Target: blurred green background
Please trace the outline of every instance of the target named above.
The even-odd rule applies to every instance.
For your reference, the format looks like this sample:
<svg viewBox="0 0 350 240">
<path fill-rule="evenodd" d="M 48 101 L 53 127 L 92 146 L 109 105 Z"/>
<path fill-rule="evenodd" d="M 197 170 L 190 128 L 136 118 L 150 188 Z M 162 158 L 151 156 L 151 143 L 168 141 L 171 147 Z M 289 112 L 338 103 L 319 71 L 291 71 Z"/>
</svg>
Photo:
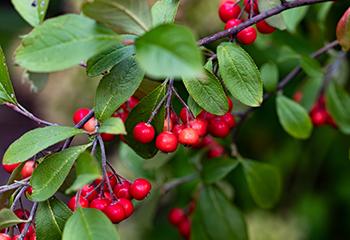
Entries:
<svg viewBox="0 0 350 240">
<path fill-rule="evenodd" d="M 256 207 L 247 190 L 246 184 L 238 171 L 234 171 L 223 183 L 223 188 L 231 196 L 233 201 L 244 211 L 248 225 L 250 238 L 254 240 L 299 240 L 306 239 L 315 240 L 332 239 L 339 240 L 350 239 L 350 165 L 349 154 L 350 138 L 330 127 L 315 128 L 311 139 L 304 141 L 295 140 L 284 132 L 277 119 L 273 97 L 245 123 L 239 133 L 238 144 L 241 154 L 247 158 L 273 163 L 280 168 L 283 176 L 283 195 L 278 205 L 273 210 L 262 210 Z M 8 58 L 11 75 L 17 94 L 22 104 L 49 121 L 70 125 L 72 113 L 79 107 L 92 106 L 98 79 L 88 79 L 82 68 L 78 67 L 62 72 L 51 74 L 43 90 L 35 93 L 31 91 L 31 84 L 24 78 L 23 70 L 13 65 L 13 54 L 20 40 L 20 36 L 30 31 L 30 27 L 15 11 L 9 1 L 0 1 L 0 42 Z M 300 54 L 308 54 L 335 39 L 335 29 L 337 21 L 350 5 L 349 1 L 338 1 L 334 4 L 319 4 L 308 9 L 304 19 L 294 31 L 276 32 L 270 36 L 259 36 L 255 45 L 246 48 L 259 66 L 270 61 L 278 64 L 281 77 L 285 76 L 298 62 L 294 60 L 278 61 L 292 52 Z M 191 183 L 160 197 L 156 187 L 150 199 L 140 205 L 135 215 L 118 226 L 122 239 L 134 240 L 143 239 L 181 239 L 177 232 L 166 220 L 167 213 L 171 207 L 185 207 L 191 199 L 195 189 L 195 184 Z M 127 177 L 146 176 L 153 179 L 155 186 L 176 177 L 182 176 L 192 171 L 189 161 L 192 156 L 188 149 L 182 149 L 174 156 L 157 155 L 156 159 L 145 162 L 126 147 L 114 143 L 109 146 L 110 155 L 120 172 Z M 190 26 L 199 37 L 221 30 L 223 26 L 217 15 L 218 0 L 182 0 L 177 22 Z M 1 106 L 0 111 L 0 157 L 11 142 L 29 129 L 35 127 L 31 123 Z M 48 18 L 69 12 L 79 12 L 79 1 L 56 1 L 49 2 Z M 301 74 L 286 88 L 286 93 L 290 96 L 308 80 Z M 349 81 L 349 60 L 344 63 L 337 76 L 344 81 Z M 321 63 L 326 64 L 330 57 L 322 57 Z M 1 172 L 1 182 L 5 181 L 6 174 Z M 215 49 L 215 43 L 211 47 Z"/>
</svg>

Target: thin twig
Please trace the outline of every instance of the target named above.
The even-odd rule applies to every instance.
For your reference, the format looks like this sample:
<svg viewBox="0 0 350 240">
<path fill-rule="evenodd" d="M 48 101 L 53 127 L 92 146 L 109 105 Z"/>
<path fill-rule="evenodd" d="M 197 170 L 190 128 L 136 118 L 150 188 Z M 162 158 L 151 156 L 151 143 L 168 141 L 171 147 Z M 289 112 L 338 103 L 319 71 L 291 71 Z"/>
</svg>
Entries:
<svg viewBox="0 0 350 240">
<path fill-rule="evenodd" d="M 31 210 L 30 215 L 20 235 L 19 240 L 23 240 L 28 231 L 31 224 L 34 218 L 34 216 L 36 212 L 38 206 L 38 202 L 34 202 L 34 203 Z"/>
</svg>

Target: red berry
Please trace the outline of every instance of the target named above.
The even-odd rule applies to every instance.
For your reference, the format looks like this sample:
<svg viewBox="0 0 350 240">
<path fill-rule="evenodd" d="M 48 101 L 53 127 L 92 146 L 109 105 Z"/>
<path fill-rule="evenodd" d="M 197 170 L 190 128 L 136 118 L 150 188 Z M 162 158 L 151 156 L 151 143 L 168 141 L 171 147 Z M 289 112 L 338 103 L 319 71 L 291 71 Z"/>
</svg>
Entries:
<svg viewBox="0 0 350 240">
<path fill-rule="evenodd" d="M 133 131 L 133 135 L 136 141 L 140 142 L 145 144 L 150 142 L 154 139 L 155 135 L 155 130 L 153 126 L 149 124 L 144 122 L 140 122 L 134 127 Z"/>
<path fill-rule="evenodd" d="M 77 207 L 76 204 L 76 196 L 75 196 L 71 198 L 68 203 L 68 207 L 73 211 L 75 211 Z M 86 208 L 90 205 L 89 204 L 88 200 L 82 197 L 80 197 L 79 203 L 80 207 L 85 208 Z"/>
<path fill-rule="evenodd" d="M 231 19 L 226 23 L 225 28 L 225 30 L 235 27 L 242 23 L 243 22 L 239 19 Z"/>
<path fill-rule="evenodd" d="M 190 119 L 191 121 L 191 117 L 192 117 L 188 110 L 186 109 L 188 108 L 183 107 L 180 112 L 180 117 L 183 123 L 185 123 L 189 121 Z"/>
<path fill-rule="evenodd" d="M 260 21 L 256 24 L 256 26 L 257 28 L 260 33 L 265 34 L 269 34 L 274 32 L 275 30 L 275 28 L 271 26 L 264 20 Z"/>
<path fill-rule="evenodd" d="M 139 103 L 139 99 L 135 98 L 137 97 L 131 96 L 128 101 L 128 105 L 130 109 L 132 109 Z"/>
<path fill-rule="evenodd" d="M 124 181 L 120 184 L 116 184 L 116 186 L 114 188 L 114 192 L 118 198 L 123 198 L 130 199 L 132 198 L 129 192 L 129 189 L 131 184 L 127 181 Z"/>
<path fill-rule="evenodd" d="M 22 169 L 20 173 L 22 177 L 23 178 L 27 178 L 31 176 L 35 168 L 35 161 L 31 160 L 28 161 L 24 164 Z"/>
<path fill-rule="evenodd" d="M 14 212 L 17 217 L 21 219 L 26 220 L 29 216 L 30 215 L 29 211 L 25 210 L 24 211 L 21 209 L 16 209 Z"/>
<path fill-rule="evenodd" d="M 244 0 L 244 4 L 246 12 L 249 13 L 250 13 L 251 9 L 251 5 L 253 1 L 253 9 L 254 13 L 259 13 L 258 4 L 258 0 Z"/>
<path fill-rule="evenodd" d="M 145 179 L 139 178 L 140 179 L 136 179 L 130 187 L 129 189 L 131 196 L 137 200 L 143 200 L 149 193 L 152 187 L 149 181 Z"/>
<path fill-rule="evenodd" d="M 211 120 L 210 119 L 209 126 L 209 131 L 213 136 L 218 137 L 224 138 L 225 137 L 229 134 L 230 130 L 229 126 L 223 121 L 219 118 L 215 118 Z"/>
<path fill-rule="evenodd" d="M 104 211 L 104 210 L 110 203 L 110 201 L 106 199 L 101 198 L 97 198 L 95 199 L 91 202 L 89 206 L 90 208 L 94 208 L 99 210 Z"/>
<path fill-rule="evenodd" d="M 35 234 L 35 230 L 33 226 L 31 225 L 30 225 L 26 234 L 26 236 L 30 236 L 34 234 Z M 22 232 L 25 226 L 25 223 L 23 223 L 19 225 L 19 229 L 21 233 Z"/>
<path fill-rule="evenodd" d="M 328 115 L 327 117 L 327 112 L 323 110 L 319 110 L 319 111 L 314 112 L 311 117 L 312 121 L 315 126 L 319 126 L 323 125 L 327 123 L 327 121 Z"/>
<path fill-rule="evenodd" d="M 117 203 L 121 205 L 124 209 L 125 214 L 126 218 L 130 216 L 131 216 L 134 211 L 134 207 L 132 203 L 129 199 L 121 198 L 119 199 L 118 199 Z"/>
<path fill-rule="evenodd" d="M 186 215 L 182 208 L 174 208 L 169 212 L 168 219 L 171 224 L 176 226 L 180 224 L 186 217 Z"/>
<path fill-rule="evenodd" d="M 227 97 L 229 108 L 228 112 L 231 112 L 233 108 L 233 103 L 230 97 Z"/>
<path fill-rule="evenodd" d="M 223 121 L 230 127 L 228 128 L 233 128 L 235 125 L 235 119 L 233 115 L 229 112 L 225 114 L 226 115 L 221 116 L 222 121 Z"/>
<path fill-rule="evenodd" d="M 191 128 L 186 128 L 182 130 L 179 135 L 178 138 L 179 143 L 186 145 L 194 145 L 198 143 L 199 141 L 199 136 L 197 131 Z"/>
<path fill-rule="evenodd" d="M 73 116 L 73 120 L 74 124 L 78 124 L 90 111 L 90 109 L 86 108 L 81 108 L 77 110 L 76 111 Z"/>
<path fill-rule="evenodd" d="M 215 144 L 217 144 L 213 138 L 210 136 L 208 135 L 204 137 L 202 141 L 203 146 L 211 146 Z"/>
<path fill-rule="evenodd" d="M 167 131 L 166 131 L 159 134 L 156 139 L 156 147 L 161 151 L 166 153 L 173 152 L 177 149 L 178 141 L 176 135 L 171 132 Z"/>
<path fill-rule="evenodd" d="M 110 142 L 114 140 L 115 139 L 115 135 L 106 133 L 102 133 L 101 136 L 104 142 Z"/>
<path fill-rule="evenodd" d="M 92 185 L 84 185 L 81 191 L 81 195 L 82 197 L 86 197 L 88 195 L 87 199 L 90 201 L 92 201 L 97 195 L 98 194 L 94 188 L 94 186 Z"/>
<path fill-rule="evenodd" d="M 32 193 L 32 188 L 30 185 L 26 190 L 25 192 L 26 196 L 30 196 Z"/>
<path fill-rule="evenodd" d="M 17 168 L 20 164 L 21 163 L 17 163 L 13 164 L 3 164 L 3 167 L 6 172 L 11 173 L 16 169 L 14 168 Z"/>
<path fill-rule="evenodd" d="M 173 127 L 172 131 L 177 137 L 180 133 L 185 127 L 183 124 L 177 124 Z"/>
<path fill-rule="evenodd" d="M 11 240 L 11 238 L 8 234 L 2 233 L 0 233 L 0 240 Z"/>
<path fill-rule="evenodd" d="M 198 116 L 197 119 L 209 120 L 215 118 L 215 115 L 212 114 L 203 110 Z"/>
<path fill-rule="evenodd" d="M 217 144 L 211 147 L 210 148 L 207 154 L 208 158 L 215 158 L 222 157 L 224 155 L 225 151 L 224 147 L 220 146 L 222 145 Z"/>
<path fill-rule="evenodd" d="M 226 1 L 224 1 L 219 7 L 219 16 L 223 22 L 226 22 L 230 20 L 230 19 L 237 18 L 239 15 L 241 11 L 241 9 L 237 2 L 236 1 L 228 0 Z"/>
<path fill-rule="evenodd" d="M 237 38 L 239 42 L 245 45 L 249 45 L 255 42 L 255 41 L 257 37 L 257 33 L 254 27 L 248 27 L 244 29 L 237 34 Z"/>
<path fill-rule="evenodd" d="M 112 203 L 105 208 L 104 212 L 110 220 L 114 223 L 118 223 L 125 219 L 126 218 L 125 211 L 122 205 L 118 203 Z"/>
<path fill-rule="evenodd" d="M 294 93 L 293 97 L 294 101 L 298 102 L 299 104 L 301 102 L 303 97 L 303 93 L 300 91 L 298 91 Z"/>
<path fill-rule="evenodd" d="M 190 237 L 191 229 L 191 223 L 189 219 L 190 218 L 185 218 L 184 220 L 179 223 L 178 228 L 179 232 L 182 236 L 187 238 Z"/>
<path fill-rule="evenodd" d="M 192 129 L 196 130 L 199 136 L 201 137 L 205 135 L 206 135 L 207 131 L 208 123 L 206 120 L 198 119 L 194 119 L 196 120 L 192 120 L 189 124 L 189 125 Z"/>
<path fill-rule="evenodd" d="M 36 240 L 36 235 L 35 231 L 32 235 L 31 233 L 29 240 Z"/>
<path fill-rule="evenodd" d="M 12 240 L 19 240 L 20 238 L 20 234 L 16 235 L 15 234 L 12 238 Z M 28 238 L 26 236 L 22 239 L 24 240 L 28 240 Z"/>
</svg>

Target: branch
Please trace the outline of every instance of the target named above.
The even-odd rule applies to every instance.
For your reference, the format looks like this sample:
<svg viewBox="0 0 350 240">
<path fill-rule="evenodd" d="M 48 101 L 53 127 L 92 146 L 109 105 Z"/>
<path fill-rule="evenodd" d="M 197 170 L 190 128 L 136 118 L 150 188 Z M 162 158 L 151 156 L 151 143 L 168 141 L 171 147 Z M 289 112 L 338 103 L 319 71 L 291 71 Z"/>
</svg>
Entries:
<svg viewBox="0 0 350 240">
<path fill-rule="evenodd" d="M 225 37 L 228 37 L 236 34 L 242 30 L 250 26 L 255 24 L 260 21 L 270 17 L 278 14 L 286 10 L 290 9 L 307 5 L 311 5 L 313 4 L 327 2 L 333 0 L 294 0 L 296 1 L 288 2 L 284 2 L 280 5 L 265 12 L 261 13 L 237 26 L 214 34 L 203 38 L 198 41 L 198 43 L 200 46 L 208 44 Z"/>
</svg>

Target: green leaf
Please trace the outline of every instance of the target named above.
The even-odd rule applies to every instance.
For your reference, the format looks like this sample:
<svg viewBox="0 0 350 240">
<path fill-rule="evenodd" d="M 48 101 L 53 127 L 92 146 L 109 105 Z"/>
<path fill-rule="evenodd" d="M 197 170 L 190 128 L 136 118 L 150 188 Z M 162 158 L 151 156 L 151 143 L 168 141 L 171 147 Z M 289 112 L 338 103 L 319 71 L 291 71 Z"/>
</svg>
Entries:
<svg viewBox="0 0 350 240">
<path fill-rule="evenodd" d="M 97 89 L 95 103 L 95 112 L 98 119 L 102 121 L 107 119 L 111 117 L 114 112 L 125 102 L 132 96 L 140 85 L 144 77 L 144 73 L 138 65 L 133 57 L 129 57 L 116 65 L 112 68 L 111 72 L 102 79 Z"/>
<path fill-rule="evenodd" d="M 190 239 L 193 240 L 211 240 L 206 228 L 203 228 L 204 222 L 203 224 L 203 220 L 206 218 L 202 216 L 201 211 L 198 210 L 194 212 L 191 225 L 191 235 Z"/>
<path fill-rule="evenodd" d="M 201 77 L 197 78 L 183 78 L 184 84 L 191 97 L 195 100 L 197 104 L 207 111 L 213 114 L 218 115 L 224 115 L 228 110 L 228 103 L 226 95 L 222 86 L 220 82 L 216 77 L 216 76 L 206 70 L 206 76 Z"/>
<path fill-rule="evenodd" d="M 9 74 L 6 62 L 5 56 L 1 47 L 0 45 L 0 104 L 6 102 L 12 103 L 15 104 L 17 103 L 14 93 L 14 91 L 11 83 Z"/>
<path fill-rule="evenodd" d="M 16 51 L 16 63 L 33 72 L 49 72 L 62 70 L 79 64 L 100 52 L 118 43 L 120 37 L 110 30 L 96 24 L 95 21 L 81 15 L 69 14 L 49 19 L 37 27 L 30 33 L 24 37 L 20 46 Z"/>
<path fill-rule="evenodd" d="M 148 5 L 147 0 L 96 0 L 92 1 L 87 1 L 84 3 L 82 8 L 85 15 L 90 17 L 106 25 L 110 28 L 117 32 L 122 33 L 129 33 L 139 35 L 145 32 L 150 28 L 151 24 L 151 16 Z"/>
<path fill-rule="evenodd" d="M 199 115 L 202 110 L 202 109 L 194 100 L 191 96 L 189 96 L 187 102 L 188 106 L 195 117 Z"/>
<path fill-rule="evenodd" d="M 99 129 L 100 134 L 101 133 L 102 133 L 116 134 L 114 135 L 124 134 L 125 136 L 126 132 L 125 127 L 123 121 L 119 118 L 112 117 L 104 121 L 101 125 Z"/>
<path fill-rule="evenodd" d="M 137 39 L 135 44 L 136 46 L 136 57 L 140 64 L 149 75 L 156 78 L 167 78 L 165 77 L 173 78 L 188 77 L 188 78 L 201 76 L 202 70 L 202 59 L 200 50 L 191 31 L 186 27 L 173 24 L 164 24 L 153 29 Z"/>
<path fill-rule="evenodd" d="M 283 95 L 279 95 L 276 100 L 277 108 L 277 113 L 281 124 L 285 131 L 295 138 L 302 139 L 307 139 L 311 134 L 313 127 L 311 120 L 306 110 L 300 105 L 294 101 L 289 99 Z"/>
<path fill-rule="evenodd" d="M 36 236 L 38 240 L 60 240 L 61 238 L 65 223 L 72 214 L 72 213 L 69 209 L 66 204 L 55 198 L 39 203 L 35 219 L 36 232 Z"/>
<path fill-rule="evenodd" d="M 175 19 L 179 5 L 179 0 L 159 0 L 152 6 L 151 13 L 152 11 L 153 26 L 161 25 L 162 24 L 167 23 L 171 23 L 175 21 Z"/>
<path fill-rule="evenodd" d="M 282 12 L 282 17 L 283 15 L 284 22 L 289 32 L 295 33 L 299 24 L 303 20 L 306 15 L 309 8 L 309 6 L 303 6 L 305 7 L 300 7 L 292 9 Z"/>
<path fill-rule="evenodd" d="M 195 221 L 201 221 L 202 225 L 201 231 L 204 233 L 198 233 L 199 228 L 196 232 L 196 227 L 192 233 L 191 239 L 207 239 L 214 240 L 219 239 L 242 240 L 248 240 L 246 225 L 242 215 L 237 208 L 233 206 L 221 192 L 217 189 L 211 186 L 207 186 L 201 191 L 200 196 L 195 212 L 195 219 L 198 218 L 199 219 Z M 201 234 L 205 236 L 205 238 L 200 238 Z M 196 217 L 197 214 L 201 214 L 200 215 Z M 194 224 L 197 225 L 198 223 Z"/>
<path fill-rule="evenodd" d="M 277 14 L 264 20 L 268 23 L 268 24 L 276 28 L 281 30 L 285 30 L 286 28 L 286 27 L 285 23 L 281 14 Z M 258 3 L 259 11 L 263 13 L 271 9 L 281 5 L 281 0 L 259 0 L 259 5 Z"/>
<path fill-rule="evenodd" d="M 335 83 L 331 83 L 328 88 L 326 94 L 326 106 L 332 117 L 333 117 L 339 128 L 344 134 L 350 134 L 350 95 L 346 92 L 344 88 Z"/>
<path fill-rule="evenodd" d="M 4 208 L 0 210 L 0 230 L 2 230 L 2 229 L 16 225 L 20 223 L 27 222 L 24 220 L 20 219 L 9 209 Z"/>
<path fill-rule="evenodd" d="M 87 65 L 87 73 L 89 77 L 94 77 L 102 74 L 108 71 L 113 67 L 124 60 L 131 57 L 134 53 L 134 46 L 117 45 L 113 47 L 101 53 L 100 53 L 93 57 L 88 60 Z"/>
<path fill-rule="evenodd" d="M 25 71 L 23 74 L 22 80 L 30 85 L 30 88 L 32 92 L 37 93 L 43 90 L 49 79 L 49 74 L 47 73 L 36 73 L 28 71 Z"/>
<path fill-rule="evenodd" d="M 344 51 L 348 51 L 350 48 L 350 6 L 343 15 L 341 19 L 339 20 L 336 31 L 337 39 L 344 50 Z"/>
<path fill-rule="evenodd" d="M 219 181 L 225 177 L 233 170 L 237 167 L 239 162 L 238 161 L 234 159 L 224 158 L 219 158 L 211 161 L 207 161 L 203 166 L 202 175 L 203 181 L 208 184 L 213 183 Z"/>
<path fill-rule="evenodd" d="M 70 127 L 56 126 L 48 126 L 50 127 L 38 128 L 30 131 L 26 133 L 14 142 L 10 146 L 4 154 L 3 163 L 7 164 L 11 164 L 25 161 L 29 159 L 39 152 L 55 144 L 73 136 L 83 133 L 82 130 Z"/>
<path fill-rule="evenodd" d="M 135 140 L 132 133 L 135 126 L 140 122 L 147 122 L 152 112 L 165 95 L 166 89 L 166 85 L 162 84 L 141 100 L 137 106 L 130 112 L 125 124 L 126 128 L 128 134 L 126 136 L 127 144 L 139 155 L 144 158 L 148 159 L 154 157 L 158 150 L 155 147 L 154 141 L 150 143 L 146 144 L 141 144 Z M 156 131 L 156 135 L 163 131 L 165 115 L 165 109 L 163 104 L 158 113 L 153 120 L 151 124 L 153 125 Z"/>
<path fill-rule="evenodd" d="M 24 19 L 26 21 L 33 27 L 37 26 L 44 21 L 44 20 L 49 3 L 49 0 L 43 0 L 37 1 L 37 5 L 33 5 L 34 0 L 12 0 L 12 4 L 13 4 L 16 10 Z"/>
<path fill-rule="evenodd" d="M 101 170 L 98 163 L 94 157 L 89 153 L 87 152 L 83 152 L 78 158 L 75 165 L 76 175 L 77 176 L 74 182 L 71 186 L 71 187 L 66 190 L 66 194 L 69 194 L 76 191 L 80 189 L 85 185 L 90 183 L 95 180 L 101 177 Z"/>
<path fill-rule="evenodd" d="M 308 56 L 302 56 L 301 61 L 301 66 L 302 68 L 309 77 L 316 78 L 322 78 L 324 74 L 324 72 L 319 62 L 313 58 L 312 58 Z"/>
<path fill-rule="evenodd" d="M 271 62 L 270 62 L 261 66 L 260 73 L 261 71 L 261 77 L 264 84 L 264 87 L 267 91 L 272 92 L 276 90 L 279 78 L 279 73 L 277 65 Z"/>
<path fill-rule="evenodd" d="M 305 81 L 301 89 L 302 93 L 302 98 L 300 104 L 309 112 L 312 108 L 317 100 L 318 97 L 322 86 L 323 81 L 323 77 L 321 78 L 310 78 Z"/>
<path fill-rule="evenodd" d="M 114 226 L 106 216 L 105 214 L 98 210 L 94 209 L 82 208 L 78 208 L 76 212 L 69 218 L 64 228 L 62 240 L 110 240 L 119 240 L 120 238 L 118 232 Z"/>
<path fill-rule="evenodd" d="M 251 57 L 242 48 L 235 44 L 231 43 L 222 43 L 218 48 L 217 53 L 218 51 L 219 70 L 225 85 L 232 95 L 236 98 L 241 102 L 246 105 L 254 107 L 260 106 L 263 100 L 263 86 L 260 73 L 256 65 Z"/>
<path fill-rule="evenodd" d="M 92 144 L 88 144 L 86 145 L 78 146 L 69 148 L 60 152 L 53 154 L 44 159 L 38 166 L 35 170 L 31 178 L 30 183 L 33 189 L 33 192 L 31 196 L 32 200 L 37 201 L 44 201 L 54 195 L 63 183 L 70 171 L 73 166 L 75 161 L 79 156 L 83 152 Z"/>
<path fill-rule="evenodd" d="M 260 207 L 265 208 L 271 208 L 276 204 L 280 197 L 281 191 L 281 177 L 279 172 L 277 168 L 272 165 L 267 164 L 249 160 L 243 160 L 242 163 L 244 174 L 251 194 L 254 200 Z"/>
</svg>

